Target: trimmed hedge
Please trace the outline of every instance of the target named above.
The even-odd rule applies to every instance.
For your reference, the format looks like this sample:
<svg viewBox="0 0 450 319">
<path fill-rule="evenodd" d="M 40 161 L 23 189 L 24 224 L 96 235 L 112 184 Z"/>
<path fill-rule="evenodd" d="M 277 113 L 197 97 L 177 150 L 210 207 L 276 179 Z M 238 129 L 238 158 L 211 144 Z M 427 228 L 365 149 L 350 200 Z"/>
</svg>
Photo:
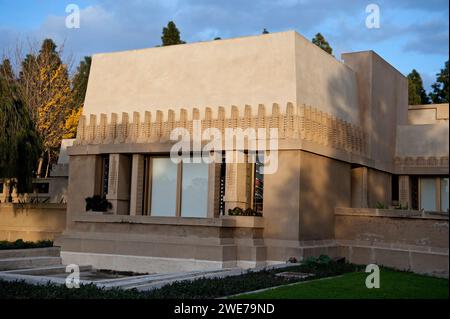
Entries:
<svg viewBox="0 0 450 319">
<path fill-rule="evenodd" d="M 345 273 L 362 270 L 360 266 L 346 263 L 331 262 L 326 264 L 310 263 L 307 265 L 295 265 L 291 267 L 280 269 L 257 271 L 249 271 L 241 275 L 222 278 L 202 278 L 191 281 L 175 282 L 158 289 L 144 292 L 140 292 L 136 289 L 130 290 L 123 290 L 119 288 L 107 289 L 101 289 L 92 284 L 87 285 L 83 285 L 78 289 L 69 289 L 62 285 L 49 284 L 36 286 L 20 282 L 12 282 L 0 281 L 0 299 L 9 298 L 26 298 L 53 299 L 57 298 L 70 299 L 162 299 L 166 298 L 177 299 L 192 299 L 215 298 L 232 295 L 244 292 L 286 284 L 296 282 L 338 275 Z M 275 275 L 277 272 L 296 271 L 315 274 L 314 276 L 304 279 L 287 278 Z"/>
<path fill-rule="evenodd" d="M 0 250 L 17 249 L 41 248 L 51 247 L 53 247 L 53 241 L 49 240 L 43 240 L 35 242 L 27 241 L 23 241 L 21 238 L 13 242 L 7 241 L 0 241 Z"/>
</svg>

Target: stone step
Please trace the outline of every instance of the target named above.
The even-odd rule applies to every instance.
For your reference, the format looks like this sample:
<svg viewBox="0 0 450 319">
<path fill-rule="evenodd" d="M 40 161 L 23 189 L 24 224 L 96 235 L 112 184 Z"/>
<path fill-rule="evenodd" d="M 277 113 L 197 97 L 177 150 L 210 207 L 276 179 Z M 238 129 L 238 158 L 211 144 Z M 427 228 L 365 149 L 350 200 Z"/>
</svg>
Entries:
<svg viewBox="0 0 450 319">
<path fill-rule="evenodd" d="M 31 268 L 24 269 L 3 271 L 3 273 L 11 273 L 24 275 L 41 276 L 46 276 L 58 274 L 65 274 L 66 272 L 66 265 L 58 264 L 59 265 L 54 265 L 46 266 Z M 88 265 L 83 265 L 79 266 L 79 271 L 82 272 L 88 271 L 92 271 L 92 266 Z"/>
<path fill-rule="evenodd" d="M 221 270 L 209 271 L 199 271 L 187 273 L 167 274 L 162 274 L 152 280 L 139 282 L 132 285 L 124 285 L 120 288 L 127 289 L 136 289 L 142 291 L 156 289 L 170 283 L 184 281 L 189 280 L 193 280 L 201 278 L 219 278 L 224 277 L 230 275 L 238 275 L 243 273 L 242 269 L 219 269 Z"/>
<path fill-rule="evenodd" d="M 61 258 L 53 256 L 39 256 L 37 257 L 22 257 L 8 258 L 0 259 L 0 271 L 18 269 L 23 269 L 30 268 L 47 266 L 56 265 L 61 265 Z"/>
<path fill-rule="evenodd" d="M 0 250 L 0 260 L 2 259 L 9 258 L 32 257 L 48 256 L 55 257 L 59 257 L 60 255 L 60 247 L 48 247 L 46 248 L 42 248 L 22 249 Z"/>
</svg>

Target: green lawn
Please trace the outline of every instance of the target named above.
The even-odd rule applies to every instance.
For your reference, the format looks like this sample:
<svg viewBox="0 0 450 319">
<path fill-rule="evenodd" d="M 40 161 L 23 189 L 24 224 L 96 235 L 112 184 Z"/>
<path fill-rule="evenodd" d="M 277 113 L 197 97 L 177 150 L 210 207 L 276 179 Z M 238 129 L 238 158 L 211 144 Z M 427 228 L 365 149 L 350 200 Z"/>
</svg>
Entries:
<svg viewBox="0 0 450 319">
<path fill-rule="evenodd" d="M 365 298 L 400 299 L 406 298 L 411 299 L 425 299 L 448 298 L 449 280 L 445 279 L 419 275 L 407 272 L 400 272 L 381 268 L 380 273 L 380 288 L 367 289 L 365 285 L 365 280 L 368 274 L 363 272 L 348 273 L 338 277 L 305 282 L 272 289 L 257 293 L 242 294 L 233 298 L 259 298 L 306 299 L 310 298 L 327 299 L 360 299 Z"/>
</svg>

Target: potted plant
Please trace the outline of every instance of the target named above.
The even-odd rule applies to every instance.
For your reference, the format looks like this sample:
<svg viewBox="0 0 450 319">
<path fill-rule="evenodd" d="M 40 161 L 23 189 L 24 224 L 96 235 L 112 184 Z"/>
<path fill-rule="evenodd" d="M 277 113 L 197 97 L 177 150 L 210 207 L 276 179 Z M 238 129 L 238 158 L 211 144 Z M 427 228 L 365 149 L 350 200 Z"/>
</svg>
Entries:
<svg viewBox="0 0 450 319">
<path fill-rule="evenodd" d="M 94 195 L 95 196 L 85 198 L 86 204 L 86 211 L 101 212 L 106 212 L 109 211 L 107 210 L 112 208 L 112 204 L 106 199 L 106 196 Z"/>
</svg>

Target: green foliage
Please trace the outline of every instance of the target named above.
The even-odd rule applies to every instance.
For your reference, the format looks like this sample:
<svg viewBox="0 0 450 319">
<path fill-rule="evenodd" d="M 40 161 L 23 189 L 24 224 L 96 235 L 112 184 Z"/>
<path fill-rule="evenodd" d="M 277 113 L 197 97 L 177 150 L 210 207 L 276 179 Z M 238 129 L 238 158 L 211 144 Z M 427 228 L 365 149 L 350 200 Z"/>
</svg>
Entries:
<svg viewBox="0 0 450 319">
<path fill-rule="evenodd" d="M 449 103 L 449 61 L 446 61 L 444 69 L 441 69 L 439 73 L 435 76 L 437 76 L 436 82 L 432 85 L 432 91 L 429 95 L 433 103 Z"/>
<path fill-rule="evenodd" d="M 180 33 L 180 32 L 173 21 L 170 21 L 167 26 L 163 28 L 161 39 L 162 41 L 162 46 L 167 46 L 171 45 L 184 44 L 185 42 L 181 40 Z"/>
<path fill-rule="evenodd" d="M 35 242 L 27 241 L 23 241 L 21 238 L 13 242 L 7 241 L 0 241 L 0 250 L 21 249 L 40 248 L 53 247 L 53 241 L 49 240 L 43 240 Z"/>
<path fill-rule="evenodd" d="M 243 292 L 266 288 L 296 282 L 338 275 L 349 272 L 360 270 L 361 267 L 350 264 L 340 264 L 331 262 L 330 264 L 318 264 L 313 266 L 303 265 L 299 265 L 278 269 L 258 271 L 249 271 L 241 275 L 222 278 L 202 278 L 191 281 L 175 282 L 155 290 L 139 292 L 135 289 L 129 290 L 122 290 L 118 288 L 106 289 L 98 288 L 92 284 L 86 285 L 81 285 L 79 289 L 69 289 L 62 285 L 51 284 L 35 286 L 27 284 L 23 282 L 8 282 L 0 280 L 0 298 L 28 298 L 51 299 L 59 298 L 68 299 L 164 299 L 193 299 L 216 298 L 237 294 Z M 313 273 L 314 276 L 302 279 L 277 276 L 275 274 L 285 271 L 293 271 L 309 273 Z"/>
<path fill-rule="evenodd" d="M 239 207 L 234 207 L 236 208 L 230 209 L 228 211 L 228 215 L 231 216 L 262 216 L 264 215 L 260 212 L 258 212 L 250 208 L 248 208 L 244 210 L 243 209 Z"/>
<path fill-rule="evenodd" d="M 331 258 L 329 256 L 325 255 L 321 255 L 318 257 L 313 256 L 309 257 L 302 262 L 303 265 L 314 268 L 314 267 L 318 267 L 322 265 L 328 265 L 332 263 L 333 262 Z"/>
<path fill-rule="evenodd" d="M 423 87 L 423 82 L 421 77 L 419 73 L 414 69 L 413 69 L 410 74 L 409 73 L 407 77 L 408 81 L 408 104 L 411 105 L 429 104 L 429 99 Z"/>
<path fill-rule="evenodd" d="M 377 209 L 387 209 L 386 205 L 385 204 L 378 201 L 375 206 Z"/>
<path fill-rule="evenodd" d="M 321 33 L 317 33 L 313 39 L 312 38 L 312 43 L 313 43 L 319 47 L 326 52 L 332 55 L 333 50 L 329 44 L 326 40 Z"/>
<path fill-rule="evenodd" d="M 89 197 L 85 198 L 86 204 L 86 211 L 90 211 L 90 210 L 98 212 L 106 212 L 107 210 L 112 208 L 112 204 L 107 200 L 105 196 L 94 195 L 93 197 Z"/>
<path fill-rule="evenodd" d="M 73 108 L 76 109 L 83 106 L 86 92 L 87 88 L 89 74 L 92 60 L 91 57 L 85 57 L 80 63 L 74 76 L 72 80 L 72 99 Z"/>
<path fill-rule="evenodd" d="M 41 150 L 41 141 L 36 131 L 35 126 L 28 110 L 20 98 L 14 75 L 10 66 L 9 61 L 5 60 L 0 67 L 0 162 L 0 177 L 9 179 L 10 186 L 16 186 L 18 193 L 23 193 L 29 191 L 32 185 L 32 179 Z"/>
<path fill-rule="evenodd" d="M 30 53 L 21 61 L 17 61 L 21 66 L 17 78 L 14 73 L 9 60 L 5 59 L 0 65 L 0 178 L 7 178 L 11 188 L 16 187 L 19 193 L 31 192 L 31 183 L 33 176 L 41 176 L 44 164 L 46 164 L 45 176 L 48 176 L 50 165 L 56 161 L 60 144 L 62 138 L 71 138 L 75 136 L 78 119 L 81 113 L 87 86 L 87 82 L 91 61 L 88 56 L 81 62 L 71 82 L 68 72 L 67 67 L 62 61 L 61 54 L 53 40 L 45 38 L 37 54 Z"/>
</svg>

